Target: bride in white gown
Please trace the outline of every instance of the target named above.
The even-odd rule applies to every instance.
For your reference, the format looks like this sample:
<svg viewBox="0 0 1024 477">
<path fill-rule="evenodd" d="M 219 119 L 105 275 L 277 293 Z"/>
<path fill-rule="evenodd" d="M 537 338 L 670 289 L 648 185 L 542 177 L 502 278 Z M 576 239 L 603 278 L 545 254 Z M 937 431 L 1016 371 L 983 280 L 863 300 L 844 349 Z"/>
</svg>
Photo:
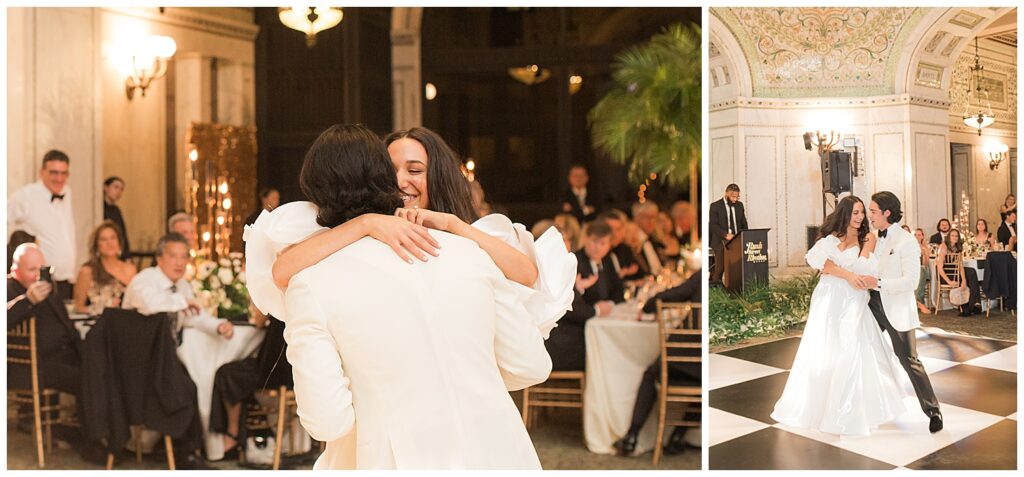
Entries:
<svg viewBox="0 0 1024 477">
<path fill-rule="evenodd" d="M 903 399 L 907 394 L 902 384 L 907 378 L 895 360 L 891 345 L 885 340 L 868 307 L 869 293 L 857 285 L 857 277 L 861 275 L 877 276 L 878 262 L 873 253 L 877 239 L 869 230 L 863 202 L 853 195 L 841 200 L 833 213 L 827 217 L 821 229 L 820 238 L 806 255 L 807 263 L 816 270 L 822 270 L 829 259 L 842 270 L 835 274 L 822 275 L 811 299 L 808 318 L 794 363 L 782 395 L 776 404 L 771 417 L 782 424 L 845 436 L 866 436 L 879 426 L 894 419 L 905 410 Z"/>
</svg>

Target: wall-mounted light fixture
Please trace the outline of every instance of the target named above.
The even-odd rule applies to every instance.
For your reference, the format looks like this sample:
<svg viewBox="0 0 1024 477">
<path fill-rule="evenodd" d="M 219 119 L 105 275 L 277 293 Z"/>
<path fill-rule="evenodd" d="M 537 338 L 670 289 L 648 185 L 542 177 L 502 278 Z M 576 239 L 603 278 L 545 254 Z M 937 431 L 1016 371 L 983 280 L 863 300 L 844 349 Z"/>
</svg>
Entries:
<svg viewBox="0 0 1024 477">
<path fill-rule="evenodd" d="M 176 53 L 176 43 L 172 38 L 165 36 L 158 36 L 154 35 L 145 40 L 131 55 L 131 73 L 126 80 L 126 94 L 129 100 L 133 99 L 136 90 L 140 90 L 143 97 L 145 97 L 146 90 L 153 80 L 161 78 L 166 74 L 168 60 Z"/>
<path fill-rule="evenodd" d="M 997 170 L 1002 161 L 1009 157 L 1008 153 L 1009 149 L 1008 145 L 1004 144 L 991 144 L 986 147 L 988 157 L 990 160 L 989 164 L 990 170 Z"/>
<path fill-rule="evenodd" d="M 811 148 L 816 146 L 819 156 L 826 153 L 831 150 L 831 148 L 837 145 L 842 138 L 842 134 L 835 131 L 829 131 L 828 134 L 823 133 L 819 130 L 814 132 L 806 132 L 803 136 L 805 148 L 809 151 L 814 149 Z"/>
</svg>

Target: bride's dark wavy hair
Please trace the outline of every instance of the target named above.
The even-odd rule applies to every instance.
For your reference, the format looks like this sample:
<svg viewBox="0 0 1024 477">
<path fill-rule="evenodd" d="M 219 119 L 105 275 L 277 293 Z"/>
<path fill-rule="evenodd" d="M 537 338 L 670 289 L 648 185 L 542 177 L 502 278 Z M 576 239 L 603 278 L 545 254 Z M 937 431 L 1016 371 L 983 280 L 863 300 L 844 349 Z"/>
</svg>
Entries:
<svg viewBox="0 0 1024 477">
<path fill-rule="evenodd" d="M 365 213 L 377 213 L 390 215 L 403 204 L 395 173 L 386 148 L 380 137 L 362 125 L 335 124 L 323 132 L 314 142 L 306 154 L 300 174 L 300 186 L 305 196 L 319 208 L 317 222 L 323 227 L 334 227 Z"/>
<path fill-rule="evenodd" d="M 437 133 L 421 126 L 405 130 L 395 131 L 386 137 L 384 141 L 387 146 L 400 139 L 408 138 L 419 142 L 424 148 L 427 154 L 427 182 L 428 208 L 433 211 L 453 214 L 466 223 L 471 223 L 479 218 L 473 206 L 472 196 L 468 180 L 461 172 L 461 161 L 458 156 Z"/>
<path fill-rule="evenodd" d="M 835 235 L 841 239 L 846 237 L 847 232 L 851 219 L 855 204 L 860 203 L 866 216 L 857 230 L 858 245 L 862 249 L 867 235 L 870 231 L 866 214 L 867 211 L 862 200 L 855 196 L 850 195 L 841 199 L 833 212 L 826 217 L 819 231 L 818 239 L 831 235 Z"/>
</svg>

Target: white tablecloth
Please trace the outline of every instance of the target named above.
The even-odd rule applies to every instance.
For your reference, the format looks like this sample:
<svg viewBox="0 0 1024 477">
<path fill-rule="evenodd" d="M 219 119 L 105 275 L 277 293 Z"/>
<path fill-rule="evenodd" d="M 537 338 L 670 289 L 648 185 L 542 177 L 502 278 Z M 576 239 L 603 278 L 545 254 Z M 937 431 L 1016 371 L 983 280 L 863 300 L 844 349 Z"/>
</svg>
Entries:
<svg viewBox="0 0 1024 477">
<path fill-rule="evenodd" d="M 221 434 L 208 431 L 211 410 L 212 390 L 216 371 L 224 364 L 250 356 L 260 346 L 265 334 L 264 330 L 248 326 L 235 326 L 232 339 L 225 339 L 219 336 L 212 336 L 192 328 L 184 328 L 182 342 L 177 351 L 178 355 L 196 385 L 199 409 L 207 458 L 213 460 L 218 460 L 223 457 L 223 443 Z"/>
<path fill-rule="evenodd" d="M 585 327 L 586 349 L 586 373 L 585 404 L 583 418 L 584 434 L 587 447 L 591 452 L 602 454 L 615 454 L 613 443 L 624 435 L 629 429 L 638 388 L 644 372 L 658 357 L 659 349 L 657 325 L 654 321 L 637 321 L 638 307 L 633 303 L 616 304 L 611 317 L 589 319 Z M 638 437 L 636 453 L 639 454 L 653 449 L 656 436 L 656 411 L 649 416 Z M 648 315 L 645 319 L 654 319 Z"/>
</svg>

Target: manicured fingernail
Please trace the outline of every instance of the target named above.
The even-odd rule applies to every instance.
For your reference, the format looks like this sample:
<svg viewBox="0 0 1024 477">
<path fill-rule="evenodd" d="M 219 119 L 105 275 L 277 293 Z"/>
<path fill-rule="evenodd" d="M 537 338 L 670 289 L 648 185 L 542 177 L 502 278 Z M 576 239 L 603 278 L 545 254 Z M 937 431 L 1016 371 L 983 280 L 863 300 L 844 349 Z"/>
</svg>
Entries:
<svg viewBox="0 0 1024 477">
<path fill-rule="evenodd" d="M 414 264 L 414 261 L 411 259 L 407 259 L 407 263 L 412 264 Z"/>
</svg>

